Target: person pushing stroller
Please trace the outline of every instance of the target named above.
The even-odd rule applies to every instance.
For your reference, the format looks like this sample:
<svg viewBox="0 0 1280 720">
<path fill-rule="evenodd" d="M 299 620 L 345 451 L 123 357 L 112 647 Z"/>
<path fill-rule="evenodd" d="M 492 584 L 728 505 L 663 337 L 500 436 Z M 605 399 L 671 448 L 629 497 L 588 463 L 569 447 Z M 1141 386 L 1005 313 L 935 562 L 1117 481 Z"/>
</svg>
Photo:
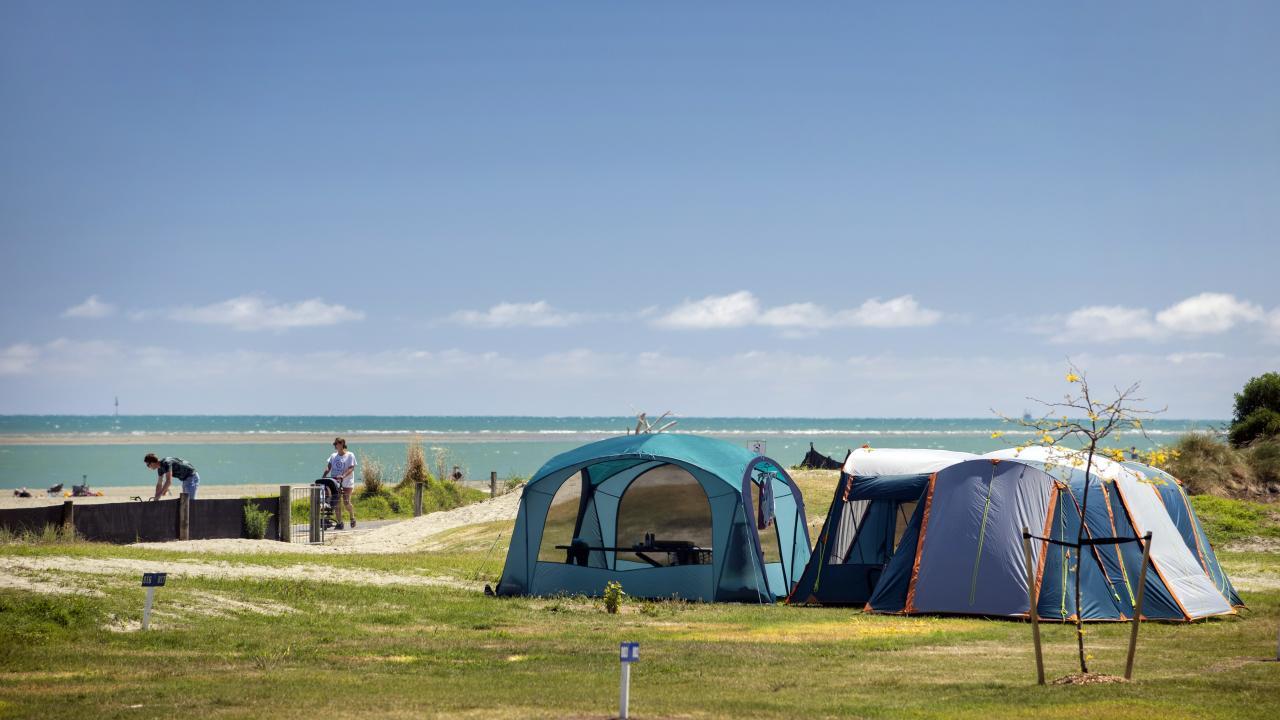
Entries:
<svg viewBox="0 0 1280 720">
<path fill-rule="evenodd" d="M 355 484 L 354 475 L 356 460 L 354 453 L 348 451 L 345 439 L 338 436 L 333 442 L 334 452 L 328 460 L 323 477 L 335 479 L 340 486 L 340 494 L 333 504 L 335 514 L 336 530 L 344 530 L 342 510 L 345 505 L 352 529 L 356 528 L 356 521 L 353 504 L 351 499 Z"/>
</svg>

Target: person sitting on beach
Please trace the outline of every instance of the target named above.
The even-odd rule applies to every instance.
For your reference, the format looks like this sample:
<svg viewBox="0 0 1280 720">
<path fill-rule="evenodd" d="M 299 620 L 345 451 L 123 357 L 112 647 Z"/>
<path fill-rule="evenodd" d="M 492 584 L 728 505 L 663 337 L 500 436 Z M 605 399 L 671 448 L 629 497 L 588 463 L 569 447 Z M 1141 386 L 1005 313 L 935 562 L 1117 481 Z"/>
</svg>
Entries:
<svg viewBox="0 0 1280 720">
<path fill-rule="evenodd" d="M 172 457 L 159 458 L 153 453 L 148 453 L 144 458 L 144 462 L 148 468 L 157 472 L 158 478 L 154 498 L 158 500 L 169 491 L 171 483 L 174 477 L 178 478 L 181 483 L 183 493 L 187 494 L 190 500 L 195 500 L 200 478 L 194 466 L 180 458 Z"/>
<path fill-rule="evenodd" d="M 335 530 L 344 530 L 342 510 L 345 505 L 353 529 L 357 526 L 354 514 L 354 509 L 351 498 L 354 490 L 354 472 L 356 465 L 356 459 L 354 454 L 348 451 L 345 439 L 338 436 L 333 442 L 334 452 L 329 459 L 323 477 L 329 477 L 339 481 L 341 488 L 340 500 L 335 505 Z"/>
</svg>

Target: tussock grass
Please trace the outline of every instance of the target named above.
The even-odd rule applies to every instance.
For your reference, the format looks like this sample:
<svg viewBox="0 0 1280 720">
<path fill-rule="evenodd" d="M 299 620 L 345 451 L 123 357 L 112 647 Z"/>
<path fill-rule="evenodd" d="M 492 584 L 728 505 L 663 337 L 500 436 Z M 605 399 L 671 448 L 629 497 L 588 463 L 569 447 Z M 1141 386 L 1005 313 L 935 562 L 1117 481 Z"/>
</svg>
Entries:
<svg viewBox="0 0 1280 720">
<path fill-rule="evenodd" d="M 1280 500 L 1280 439 L 1261 440 L 1243 448 L 1232 447 L 1216 435 L 1209 433 L 1191 433 L 1182 437 L 1173 448 L 1176 452 L 1162 468 L 1182 481 L 1189 493 L 1262 500 Z"/>
<path fill-rule="evenodd" d="M 24 528 L 16 531 L 0 526 L 0 545 L 56 545 L 60 546 L 79 542 L 83 540 L 74 528 L 65 528 L 61 525 L 53 524 L 47 524 L 39 531 Z"/>
</svg>

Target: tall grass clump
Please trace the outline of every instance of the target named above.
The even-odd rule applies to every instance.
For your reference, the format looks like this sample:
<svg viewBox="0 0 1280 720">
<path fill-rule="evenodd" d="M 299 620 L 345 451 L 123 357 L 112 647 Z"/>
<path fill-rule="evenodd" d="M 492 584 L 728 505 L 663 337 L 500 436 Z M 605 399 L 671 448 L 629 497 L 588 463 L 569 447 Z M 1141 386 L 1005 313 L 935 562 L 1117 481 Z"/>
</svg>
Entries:
<svg viewBox="0 0 1280 720">
<path fill-rule="evenodd" d="M 1273 438 L 1258 440 L 1246 447 L 1235 448 L 1214 434 L 1201 432 L 1184 435 L 1174 447 L 1174 451 L 1161 467 L 1180 480 L 1189 493 L 1266 500 L 1280 500 L 1280 439 Z"/>
<path fill-rule="evenodd" d="M 252 502 L 246 502 L 243 509 L 245 533 L 251 539 L 261 540 L 265 538 L 271 513 L 261 508 Z"/>
<path fill-rule="evenodd" d="M 406 452 L 406 464 L 402 478 L 396 486 L 396 490 L 402 491 L 407 489 L 411 492 L 415 484 L 431 485 L 433 479 L 427 465 L 424 449 L 420 441 L 414 440 L 408 444 Z"/>
<path fill-rule="evenodd" d="M 385 486 L 383 465 L 376 458 L 366 455 L 362 455 L 357 457 L 360 468 L 363 485 L 361 496 L 378 496 L 384 493 Z"/>
</svg>

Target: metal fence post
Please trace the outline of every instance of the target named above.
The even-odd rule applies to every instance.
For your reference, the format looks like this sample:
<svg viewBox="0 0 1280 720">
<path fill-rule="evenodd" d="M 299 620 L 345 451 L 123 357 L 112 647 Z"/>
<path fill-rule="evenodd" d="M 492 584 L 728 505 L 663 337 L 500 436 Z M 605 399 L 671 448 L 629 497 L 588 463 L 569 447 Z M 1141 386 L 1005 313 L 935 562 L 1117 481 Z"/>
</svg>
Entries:
<svg viewBox="0 0 1280 720">
<path fill-rule="evenodd" d="M 278 525 L 278 540 L 288 543 L 292 541 L 292 513 L 291 485 L 280 485 L 279 490 Z"/>
</svg>

